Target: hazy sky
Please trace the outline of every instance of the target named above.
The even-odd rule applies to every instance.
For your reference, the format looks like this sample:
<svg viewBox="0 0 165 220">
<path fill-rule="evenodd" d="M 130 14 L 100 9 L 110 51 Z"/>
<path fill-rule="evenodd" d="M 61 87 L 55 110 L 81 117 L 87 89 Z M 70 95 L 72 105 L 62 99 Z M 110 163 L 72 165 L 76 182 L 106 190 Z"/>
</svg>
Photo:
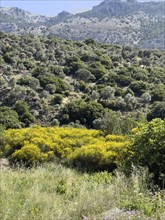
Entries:
<svg viewBox="0 0 165 220">
<path fill-rule="evenodd" d="M 0 0 L 0 3 L 2 7 L 6 6 L 11 7 L 18 7 L 25 10 L 35 14 L 39 14 L 53 16 L 57 15 L 60 12 L 64 10 L 72 13 L 76 13 L 89 10 L 92 9 L 93 6 L 97 5 L 101 2 L 103 1 L 99 0 L 71 0 L 73 1 L 67 0 L 23 0 L 9 0 L 11 1 L 5 0 Z"/>
</svg>

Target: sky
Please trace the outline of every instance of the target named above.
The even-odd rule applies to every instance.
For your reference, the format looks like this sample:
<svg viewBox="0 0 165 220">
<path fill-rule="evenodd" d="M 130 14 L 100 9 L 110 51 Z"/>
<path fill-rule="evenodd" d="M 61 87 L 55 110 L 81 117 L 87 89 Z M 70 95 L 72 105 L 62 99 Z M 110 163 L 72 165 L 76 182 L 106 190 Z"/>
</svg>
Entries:
<svg viewBox="0 0 165 220">
<path fill-rule="evenodd" d="M 5 0 L 0 0 L 0 6 L 3 7 L 17 7 L 25 10 L 30 12 L 34 14 L 38 14 L 50 16 L 56 16 L 56 15 L 64 10 L 73 13 L 77 13 L 89 10 L 91 10 L 93 6 L 95 6 L 102 2 L 101 0 L 71 0 L 73 1 L 67 0 L 9 0 L 11 1 Z"/>
</svg>

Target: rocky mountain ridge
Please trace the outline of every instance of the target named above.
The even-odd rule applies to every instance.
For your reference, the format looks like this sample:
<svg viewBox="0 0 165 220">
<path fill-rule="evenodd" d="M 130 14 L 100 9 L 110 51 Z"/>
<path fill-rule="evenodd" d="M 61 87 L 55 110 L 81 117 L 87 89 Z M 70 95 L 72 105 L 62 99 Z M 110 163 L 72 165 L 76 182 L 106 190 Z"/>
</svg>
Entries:
<svg viewBox="0 0 165 220">
<path fill-rule="evenodd" d="M 143 48 L 154 49 L 164 49 L 165 45 L 164 40 L 164 12 L 165 6 L 163 1 L 155 2 L 138 2 L 135 0 L 120 1 L 122 0 L 105 0 L 91 10 L 86 12 L 75 14 L 75 15 L 65 11 L 60 13 L 54 17 L 50 17 L 39 15 L 35 15 L 18 8 L 0 8 L 1 21 L 0 26 L 0 30 L 5 32 L 22 33 L 30 33 L 40 35 L 54 35 L 61 38 L 73 40 L 83 40 L 87 38 L 91 38 L 103 43 L 109 43 L 127 45 Z"/>
</svg>

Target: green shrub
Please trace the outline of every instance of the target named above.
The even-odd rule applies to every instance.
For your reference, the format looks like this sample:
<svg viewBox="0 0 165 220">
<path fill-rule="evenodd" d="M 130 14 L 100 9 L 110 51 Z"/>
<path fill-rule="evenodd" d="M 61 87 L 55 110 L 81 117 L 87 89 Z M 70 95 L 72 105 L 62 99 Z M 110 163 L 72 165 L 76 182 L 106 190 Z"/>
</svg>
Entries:
<svg viewBox="0 0 165 220">
<path fill-rule="evenodd" d="M 165 120 L 158 119 L 154 119 L 154 120 L 146 124 L 141 126 L 136 134 L 134 135 L 133 140 L 133 144 L 131 148 L 134 157 L 130 158 L 133 163 L 135 163 L 135 165 L 146 166 L 148 167 L 150 172 L 154 174 L 156 182 L 160 181 L 161 176 L 165 174 L 165 168 L 164 164 L 165 160 Z"/>
<path fill-rule="evenodd" d="M 165 102 L 155 102 L 152 107 L 152 108 L 147 115 L 147 120 L 151 121 L 152 119 L 157 118 L 164 119 L 165 117 Z"/>
<path fill-rule="evenodd" d="M 0 107 L 0 126 L 2 126 L 6 129 L 11 128 L 20 128 L 21 126 L 20 122 L 18 118 L 18 115 L 16 111 L 12 110 L 8 107 Z"/>
<path fill-rule="evenodd" d="M 29 126 L 30 124 L 35 122 L 35 117 L 30 113 L 28 104 L 24 101 L 18 101 L 15 106 L 15 109 L 19 116 L 20 121 L 22 122 L 25 127 Z"/>
</svg>

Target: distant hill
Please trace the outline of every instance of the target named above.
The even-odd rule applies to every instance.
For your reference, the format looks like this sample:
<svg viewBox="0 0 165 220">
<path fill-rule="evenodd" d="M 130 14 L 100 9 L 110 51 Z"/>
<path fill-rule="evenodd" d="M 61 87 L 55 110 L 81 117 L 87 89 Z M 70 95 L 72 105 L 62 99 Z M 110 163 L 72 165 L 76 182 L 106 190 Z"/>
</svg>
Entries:
<svg viewBox="0 0 165 220">
<path fill-rule="evenodd" d="M 164 22 L 165 14 L 164 16 L 165 5 L 163 1 L 155 2 L 154 1 L 148 2 L 138 2 L 135 0 L 120 1 L 122 0 L 106 0 L 93 8 L 92 10 L 80 13 L 74 15 L 68 12 L 64 11 L 53 17 L 48 17 L 39 15 L 35 15 L 18 8 L 0 8 L 0 14 L 1 18 L 0 29 L 5 32 L 22 33 L 31 33 L 39 35 L 53 35 L 61 38 L 75 40 L 83 40 L 87 38 L 91 38 L 103 43 L 111 43 L 134 46 L 141 48 L 156 49 L 165 49 L 165 44 L 164 40 L 165 36 L 164 29 Z"/>
</svg>

